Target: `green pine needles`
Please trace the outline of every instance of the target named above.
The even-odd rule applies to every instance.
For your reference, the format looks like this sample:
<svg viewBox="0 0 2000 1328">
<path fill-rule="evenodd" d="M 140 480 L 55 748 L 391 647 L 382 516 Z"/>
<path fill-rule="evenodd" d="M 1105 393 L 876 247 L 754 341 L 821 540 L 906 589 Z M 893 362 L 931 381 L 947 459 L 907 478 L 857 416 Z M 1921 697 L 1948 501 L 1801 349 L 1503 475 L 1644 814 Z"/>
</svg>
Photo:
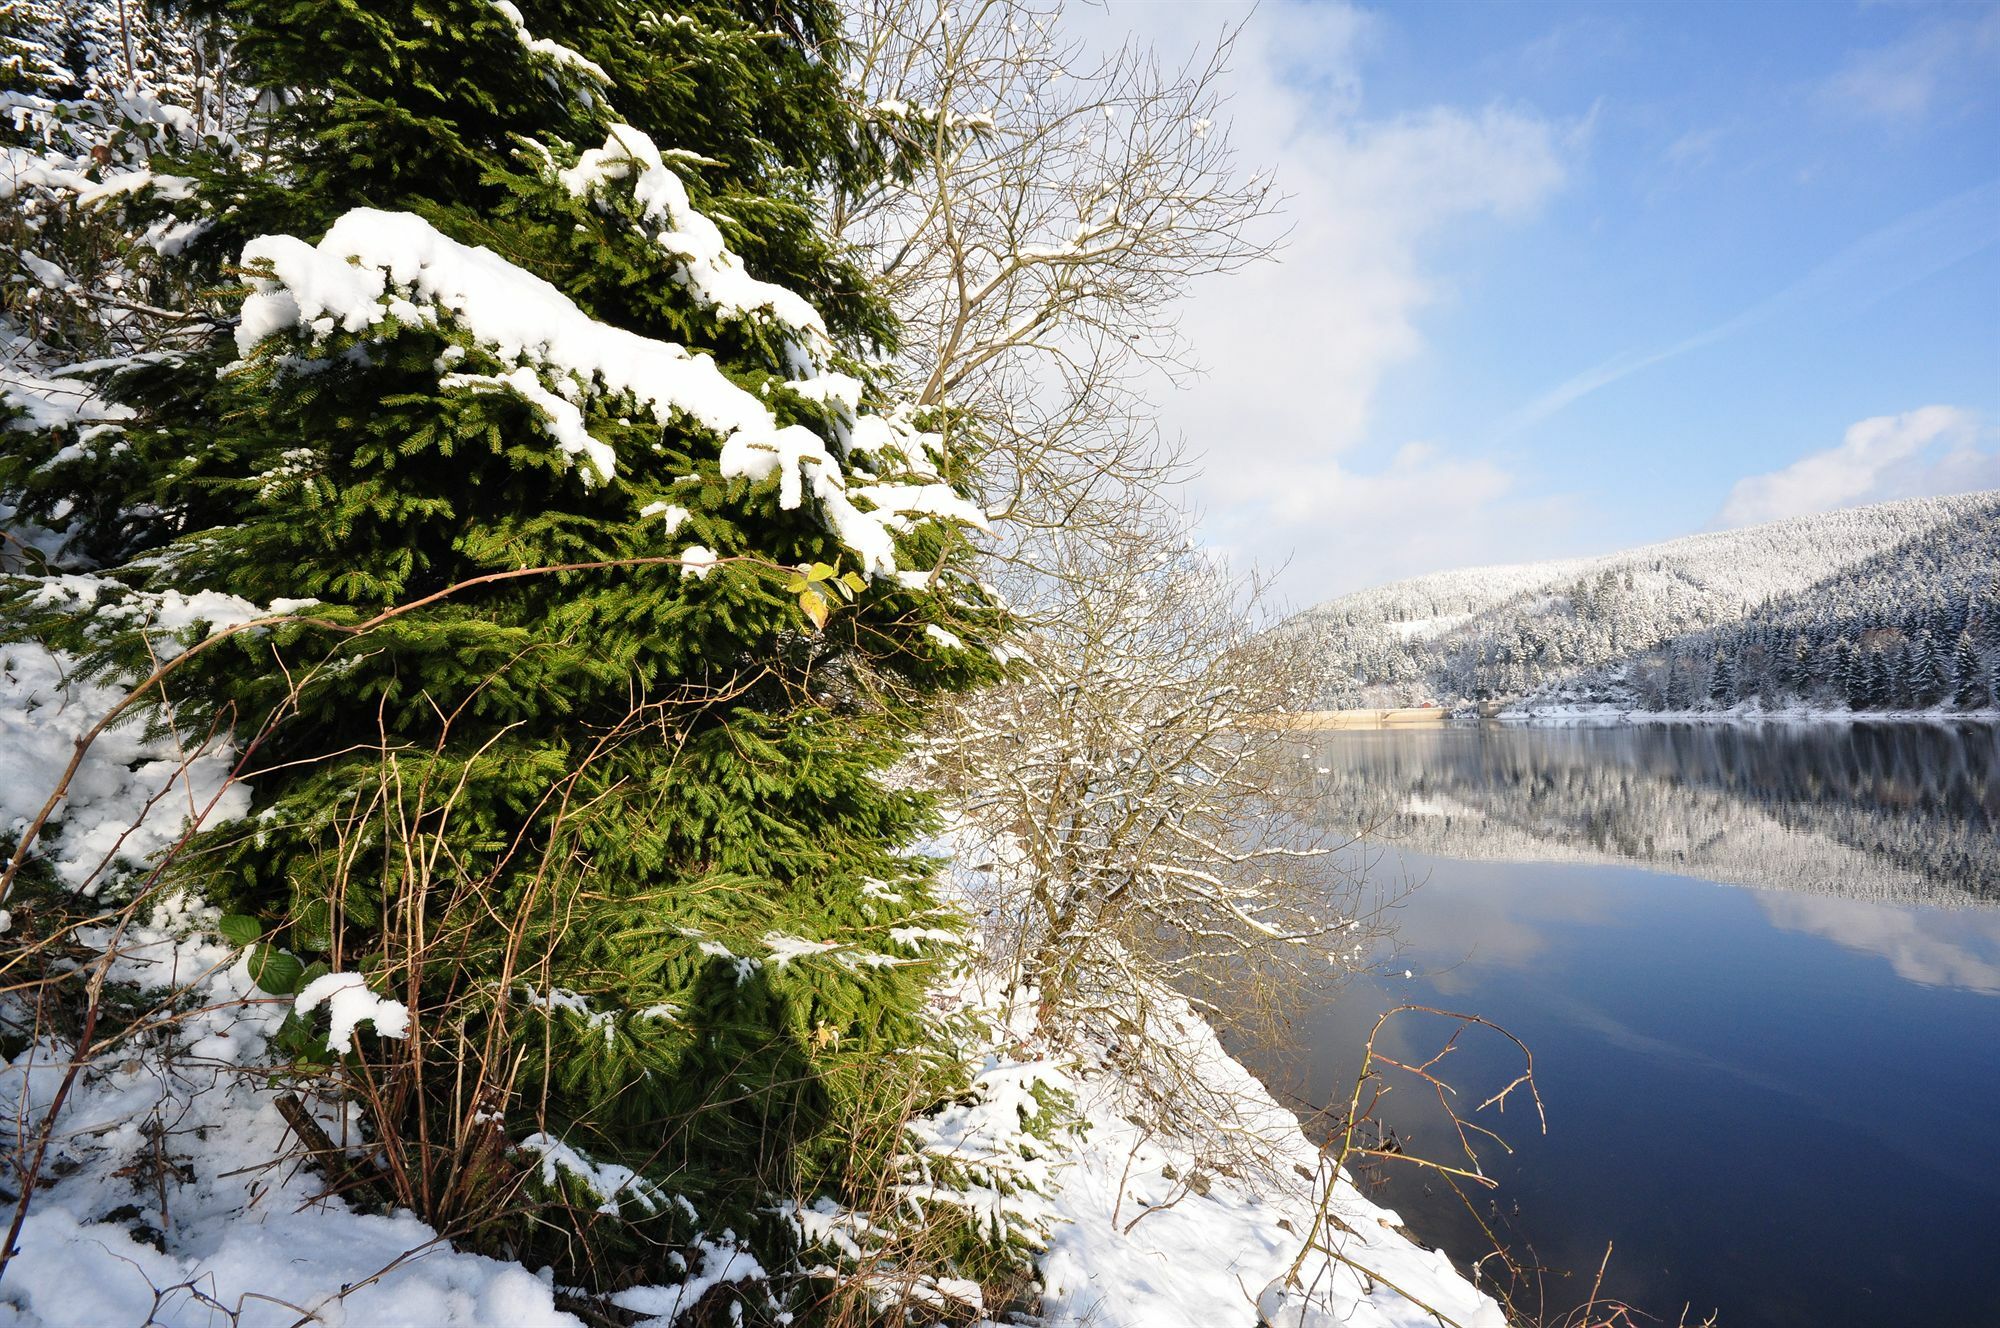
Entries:
<svg viewBox="0 0 2000 1328">
<path fill-rule="evenodd" d="M 928 826 L 926 802 L 883 781 L 927 700 L 992 678 L 1000 617 L 967 577 L 968 454 L 878 392 L 865 360 L 894 339 L 882 307 L 813 225 L 814 186 L 881 167 L 838 79 L 837 12 L 816 0 L 642 8 L 608 0 L 521 6 L 477 0 L 203 0 L 196 17 L 226 24 L 265 107 L 239 142 L 180 162 L 203 232 L 184 254 L 234 317 L 196 350 L 126 362 L 107 391 L 133 413 L 112 429 L 58 425 L 7 434 L 0 489 L 62 541 L 49 575 L 13 578 L 8 624 L 128 679 L 185 650 L 152 697 L 154 723 L 233 733 L 250 816 L 201 834 L 171 870 L 228 909 L 266 987 L 287 994 L 330 972 L 355 972 L 411 1014 L 400 1040 L 362 1030 L 351 1054 L 328 1050 L 323 1013 L 292 1021 L 280 1041 L 304 1071 L 337 1073 L 363 1107 L 392 1194 L 454 1237 L 562 1269 L 562 1281 L 600 1288 L 673 1278 L 671 1252 L 695 1232 L 756 1223 L 776 1197 L 833 1194 L 884 1169 L 904 1114 L 942 1082 L 921 999 L 950 930 L 909 847 Z"/>
</svg>

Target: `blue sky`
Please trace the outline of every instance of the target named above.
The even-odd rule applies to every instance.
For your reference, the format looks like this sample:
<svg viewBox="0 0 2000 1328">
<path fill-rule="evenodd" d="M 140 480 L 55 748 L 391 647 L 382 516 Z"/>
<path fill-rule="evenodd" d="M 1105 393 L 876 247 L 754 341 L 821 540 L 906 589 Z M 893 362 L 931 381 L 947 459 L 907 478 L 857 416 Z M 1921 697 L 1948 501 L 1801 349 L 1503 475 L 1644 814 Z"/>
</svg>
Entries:
<svg viewBox="0 0 2000 1328">
<path fill-rule="evenodd" d="M 1603 551 L 1710 528 L 1921 492 L 2000 487 L 2000 3 L 1338 4 L 1267 3 L 1249 16 L 1233 68 L 1232 140 L 1292 196 L 1292 238 L 1277 265 L 1195 290 L 1186 321 L 1209 375 L 1160 399 L 1167 420 L 1208 462 L 1194 490 L 1208 540 L 1240 559 L 1290 563 L 1280 588 L 1295 603 L 1439 567 Z M 1249 11 L 1233 4 L 1114 3 L 1108 18 L 1176 52 Z"/>
</svg>

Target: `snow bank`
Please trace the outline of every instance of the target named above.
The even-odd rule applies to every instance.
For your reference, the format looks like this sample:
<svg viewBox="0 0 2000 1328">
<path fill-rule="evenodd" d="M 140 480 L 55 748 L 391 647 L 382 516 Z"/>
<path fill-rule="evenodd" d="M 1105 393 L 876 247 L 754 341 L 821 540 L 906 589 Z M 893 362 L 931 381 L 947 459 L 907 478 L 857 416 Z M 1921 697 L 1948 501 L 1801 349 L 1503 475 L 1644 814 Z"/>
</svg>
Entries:
<svg viewBox="0 0 2000 1328">
<path fill-rule="evenodd" d="M 350 1328 L 581 1328 L 555 1305 L 553 1286 L 520 1266 L 456 1250 L 410 1214 L 362 1215 L 316 1195 L 320 1182 L 308 1172 L 282 1165 L 287 1128 L 257 1080 L 232 1071 L 253 1062 L 289 1003 L 260 996 L 227 949 L 199 939 L 207 915 L 177 902 L 137 929 L 124 977 L 150 970 L 157 984 L 194 986 L 208 1007 L 191 1021 L 185 1058 L 99 1068 L 65 1115 L 59 1150 L 69 1175 L 39 1196 L 0 1292 L 0 1328 L 90 1328 L 110 1322 L 210 1328 L 226 1310 L 242 1328 L 279 1328 L 309 1315 Z M 907 1183 L 905 1200 L 970 1206 L 989 1225 L 1045 1230 L 1043 1321 L 1051 1328 L 1252 1328 L 1260 1311 L 1281 1328 L 1435 1328 L 1435 1318 L 1386 1286 L 1391 1281 L 1466 1328 L 1502 1328 L 1502 1315 L 1441 1256 L 1398 1234 L 1396 1217 L 1342 1184 L 1335 1199 L 1342 1264 L 1320 1257 L 1305 1263 L 1300 1291 L 1282 1285 L 1313 1219 L 1311 1184 L 1212 1176 L 1190 1188 L 1201 1160 L 1133 1124 L 1138 1096 L 1098 1050 L 1058 1058 L 1012 1038 L 1014 1049 L 984 1056 L 967 1102 L 917 1124 L 917 1143 L 929 1160 L 956 1164 L 961 1178 L 932 1187 Z M 1320 1158 L 1285 1112 L 1184 1005 L 1176 1012 L 1212 1086 L 1239 1098 L 1242 1127 L 1267 1139 L 1277 1167 L 1317 1167 Z M 615 1302 L 663 1328 L 715 1284 L 767 1278 L 755 1255 L 726 1234 L 700 1243 L 688 1283 L 623 1291 Z M 167 1181 L 171 1223 L 160 1248 L 111 1215 L 135 1201 L 128 1170 L 152 1155 L 148 1121 L 171 1120 L 168 1148 L 187 1176 Z M 65 1059 L 44 1047 L 0 1070 L 0 1103 L 9 1118 L 47 1100 Z M 1026 1128 L 1044 1110 L 1038 1088 L 1071 1094 L 1078 1108 L 1081 1137 L 1050 1140 Z M 802 1235 L 840 1245 L 840 1216 L 807 1208 L 791 1214 Z M 940 1305 L 979 1306 L 977 1285 L 946 1280 L 922 1289 Z M 557 1141 L 535 1141 L 553 1168 L 567 1165 Z M 1372 1288 L 1355 1266 L 1379 1275 Z"/>
<path fill-rule="evenodd" d="M 189 821 L 207 814 L 213 821 L 232 819 L 248 811 L 248 792 L 240 786 L 225 787 L 235 754 L 221 745 L 185 751 L 167 737 L 147 738 L 139 722 L 110 728 L 86 752 L 42 846 L 59 881 L 73 889 L 96 892 L 114 861 L 148 862 L 179 839 Z M 36 645 L 14 643 L 0 647 L 0 833 L 18 836 L 40 811 L 72 757 L 76 741 L 124 697 L 119 688 L 71 679 L 74 664 Z"/>
<path fill-rule="evenodd" d="M 1068 1051 L 1052 1050 L 1036 1033 L 1038 997 L 1029 990 L 1006 995 L 1005 977 L 980 961 L 937 997 L 946 1016 L 968 1011 L 994 1029 L 969 1102 L 920 1123 L 927 1154 L 962 1157 L 995 1179 L 996 1203 L 988 1219 L 1036 1231 L 1045 1328 L 1255 1328 L 1261 1317 L 1276 1328 L 1440 1328 L 1439 1312 L 1447 1328 L 1507 1328 L 1504 1312 L 1440 1254 L 1404 1235 L 1397 1213 L 1372 1203 L 1343 1175 L 1336 1177 L 1293 1113 L 1224 1048 L 1210 1025 L 1187 1000 L 1163 988 L 1095 997 L 1116 1007 L 1117 1038 L 1169 1051 L 1139 1059 L 1172 1062 L 1180 1081 L 1171 1087 L 1135 1079 L 1132 1051 L 1085 1035 Z M 941 890 L 973 916 L 1007 913 L 1010 875 L 1028 868 L 948 812 L 946 831 L 922 851 L 954 860 Z M 1022 1128 L 1042 1109 L 1043 1089 L 1066 1096 L 1079 1128 L 1075 1133 Z M 1336 1218 L 1321 1239 L 1335 1252 L 1300 1256 L 1322 1210 Z"/>
<path fill-rule="evenodd" d="M 1444 1254 L 1422 1248 L 1400 1232 L 1397 1215 L 1370 1202 L 1342 1177 L 1332 1207 L 1344 1226 L 1332 1239 L 1346 1263 L 1316 1255 L 1306 1259 L 1296 1290 L 1283 1285 L 1313 1224 L 1314 1187 L 1291 1168 L 1315 1172 L 1322 1161 L 1293 1118 L 1250 1073 L 1223 1050 L 1209 1027 L 1183 1005 L 1187 1037 L 1205 1066 L 1207 1087 L 1233 1095 L 1242 1106 L 1241 1128 L 1256 1132 L 1273 1152 L 1276 1174 L 1260 1181 L 1211 1176 L 1204 1194 L 1188 1187 L 1200 1163 L 1188 1149 L 1153 1137 L 1132 1122 L 1132 1087 L 1101 1066 L 1078 1083 L 1090 1134 L 1053 1201 L 1059 1220 L 1042 1263 L 1049 1328 L 1206 1328 L 1256 1324 L 1260 1305 L 1274 1324 L 1352 1328 L 1435 1328 L 1438 1320 L 1412 1300 L 1387 1288 L 1391 1282 L 1466 1328 L 1505 1328 L 1504 1314 L 1461 1275 Z"/>
<path fill-rule="evenodd" d="M 551 1286 L 521 1267 L 454 1250 L 412 1215 L 363 1215 L 319 1194 L 323 1182 L 296 1164 L 288 1127 L 260 1067 L 267 1042 L 293 1004 L 255 989 L 244 953 L 213 938 L 217 911 L 174 894 L 141 910 L 126 928 L 83 927 L 76 938 L 88 947 L 117 950 L 108 976 L 156 995 L 164 1015 L 157 1033 L 124 1042 L 79 1072 L 52 1138 L 36 1195 L 0 1289 L 0 1328 L 78 1328 L 147 1323 L 167 1328 L 279 1328 L 305 1319 L 370 1328 L 583 1328 L 555 1306 Z M 59 879 L 73 887 L 102 884 L 106 856 L 150 861 L 178 838 L 189 815 L 205 807 L 219 820 L 247 810 L 241 788 L 224 789 L 230 752 L 183 753 L 167 738 L 146 740 L 136 724 L 104 733 L 86 756 L 46 846 Z M 0 826 L 17 831 L 40 810 L 82 733 L 122 696 L 120 689 L 74 680 L 72 663 L 37 647 L 9 644 L 0 655 Z M 17 1157 L 33 1142 L 72 1060 L 72 1050 L 44 1037 L 0 1066 L 0 1150 Z M 348 973 L 319 980 L 335 1006 L 336 1046 L 365 1018 L 379 1035 L 399 1033 L 400 1005 L 375 998 Z M 332 1137 L 352 1136 L 335 1114 L 321 1113 Z"/>
<path fill-rule="evenodd" d="M 170 1029 L 170 1041 L 125 1046 L 82 1072 L 60 1119 L 43 1175 L 61 1179 L 38 1191 L 0 1291 L 0 1328 L 97 1328 L 108 1323 L 207 1328 L 226 1320 L 245 1328 L 281 1328 L 311 1317 L 327 1324 L 374 1328 L 582 1328 L 578 1320 L 555 1309 L 552 1287 L 522 1267 L 454 1250 L 414 1216 L 356 1214 L 337 1199 L 320 1199 L 320 1179 L 289 1161 L 288 1128 L 262 1075 L 249 1073 L 291 1003 L 257 991 L 238 952 L 208 939 L 215 912 L 174 896 L 120 935 L 113 976 L 164 996 L 178 992 L 193 1008 Z M 69 1062 L 68 1050 L 42 1042 L 0 1067 L 0 1130 L 10 1151 L 31 1140 Z M 113 937 L 103 929 L 82 938 L 103 946 Z M 340 1138 L 340 1121 L 328 1117 L 329 1132 Z"/>
<path fill-rule="evenodd" d="M 305 1315 L 352 1328 L 584 1328 L 580 1320 L 554 1308 L 551 1286 L 520 1266 L 451 1250 L 429 1229 L 408 1214 L 382 1217 L 319 1209 L 268 1212 L 255 1219 L 219 1221 L 197 1233 L 212 1247 L 199 1259 L 165 1254 L 113 1224 L 78 1220 L 71 1212 L 44 1202 L 33 1212 L 0 1292 L 0 1328 L 99 1328 L 116 1324 L 203 1328 L 230 1321 L 239 1328 L 293 1328 Z"/>
<path fill-rule="evenodd" d="M 1180 998 L 1159 993 L 1155 1026 L 1176 1028 L 1209 1096 L 1230 1103 L 1229 1131 L 1255 1140 L 1268 1159 L 1262 1175 L 1208 1173 L 1195 1149 L 1136 1124 L 1158 1109 L 1097 1045 L 1070 1056 L 1053 1055 L 1035 1043 L 1027 1004 L 999 1016 L 1010 1029 L 1006 1047 L 989 1054 L 974 1082 L 973 1101 L 922 1123 L 925 1152 L 1004 1170 L 1008 1192 L 992 1191 L 993 1219 L 1030 1221 L 1044 1232 L 1042 1321 L 1050 1328 L 1253 1328 L 1261 1312 L 1280 1328 L 1437 1328 L 1438 1321 L 1417 1299 L 1463 1328 L 1505 1328 L 1504 1314 L 1439 1252 L 1426 1250 L 1401 1233 L 1398 1215 L 1367 1200 L 1343 1176 L 1331 1201 L 1340 1225 L 1331 1235 L 1340 1260 L 1318 1254 L 1303 1261 L 1296 1286 L 1285 1283 L 1313 1226 L 1321 1154 L 1263 1085 L 1223 1049 L 1210 1027 Z M 1036 1084 L 1073 1097 L 1081 1135 L 1044 1140 L 1024 1134 L 1021 1123 L 1039 1112 Z M 972 978 L 951 1000 L 998 1011 L 1001 1000 L 989 984 Z M 1180 1123 L 1197 1137 L 1212 1123 L 1190 1119 Z"/>
</svg>

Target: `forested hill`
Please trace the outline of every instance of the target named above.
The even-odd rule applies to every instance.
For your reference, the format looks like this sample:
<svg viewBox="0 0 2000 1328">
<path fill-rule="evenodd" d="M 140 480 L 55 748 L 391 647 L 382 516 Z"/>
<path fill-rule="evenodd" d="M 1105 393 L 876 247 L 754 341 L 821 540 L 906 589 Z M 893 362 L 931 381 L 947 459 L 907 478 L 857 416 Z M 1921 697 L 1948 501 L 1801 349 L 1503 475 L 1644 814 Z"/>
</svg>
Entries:
<svg viewBox="0 0 2000 1328">
<path fill-rule="evenodd" d="M 1670 710 L 1802 704 L 1863 709 L 1991 707 L 2000 657 L 2000 490 L 1978 494 L 1908 500 L 1686 538 L 1601 557 L 1443 572 L 1348 595 L 1299 614 L 1280 630 L 1306 634 L 1330 664 L 1319 704 L 1336 707 L 1487 700 L 1590 704 Z"/>
</svg>

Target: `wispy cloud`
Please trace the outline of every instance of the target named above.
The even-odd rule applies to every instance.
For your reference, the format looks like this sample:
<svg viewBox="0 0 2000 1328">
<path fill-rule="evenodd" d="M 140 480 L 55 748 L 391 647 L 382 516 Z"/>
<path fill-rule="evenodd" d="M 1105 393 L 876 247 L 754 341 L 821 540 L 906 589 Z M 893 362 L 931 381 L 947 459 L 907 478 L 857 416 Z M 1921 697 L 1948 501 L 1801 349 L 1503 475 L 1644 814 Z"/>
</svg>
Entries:
<svg viewBox="0 0 2000 1328">
<path fill-rule="evenodd" d="M 1664 155 L 1670 165 L 1678 168 L 1691 169 L 1705 165 L 1714 159 L 1716 150 L 1727 131 L 1720 127 L 1686 131 L 1668 145 Z"/>
<path fill-rule="evenodd" d="M 1949 17 L 1928 21 L 1894 43 L 1859 52 L 1818 90 L 1821 102 L 1840 113 L 1901 125 L 1920 123 L 1935 114 L 1956 112 L 1991 93 L 1993 76 L 2000 71 L 2000 6 L 1955 7 Z"/>
<path fill-rule="evenodd" d="M 1591 10 L 1563 20 L 1522 44 L 1495 51 L 1486 58 L 1487 62 L 1545 74 L 1595 64 L 1628 48 L 1631 40 L 1630 25 L 1616 9 Z"/>
<path fill-rule="evenodd" d="M 1738 480 L 1714 525 L 1734 527 L 1817 513 L 1857 504 L 1899 498 L 2000 487 L 2000 453 L 1981 448 L 1993 435 L 1974 412 L 1952 406 L 1934 405 L 1896 415 L 1868 418 L 1849 427 L 1838 445 L 1804 457 L 1779 470 Z"/>
<path fill-rule="evenodd" d="M 1994 180 L 1908 215 L 1848 246 L 1795 282 L 1717 324 L 1658 349 L 1626 351 L 1580 373 L 1533 400 L 1500 423 L 1496 439 L 1511 438 L 1551 418 L 1580 399 L 1643 370 L 1738 335 L 1786 313 L 1816 305 L 1833 306 L 1847 312 L 1863 309 L 1929 278 L 2000 241 L 2000 180 Z"/>
</svg>

